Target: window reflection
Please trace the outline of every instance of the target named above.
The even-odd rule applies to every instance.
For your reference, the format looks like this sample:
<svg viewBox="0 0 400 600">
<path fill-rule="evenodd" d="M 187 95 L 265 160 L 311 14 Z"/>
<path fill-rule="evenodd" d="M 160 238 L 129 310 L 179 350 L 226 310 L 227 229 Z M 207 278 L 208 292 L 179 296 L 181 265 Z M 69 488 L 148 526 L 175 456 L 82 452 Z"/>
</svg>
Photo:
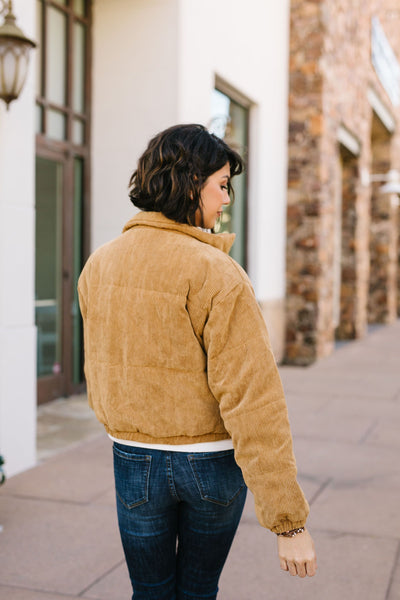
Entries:
<svg viewBox="0 0 400 600">
<path fill-rule="evenodd" d="M 212 95 L 212 117 L 209 129 L 214 134 L 223 139 L 243 156 L 246 157 L 248 145 L 248 124 L 249 110 L 218 89 L 214 89 Z M 236 239 L 231 251 L 231 256 L 244 267 L 246 266 L 246 254 L 247 188 L 246 173 L 243 173 L 232 180 L 235 197 L 234 203 L 225 208 L 219 226 L 215 231 L 224 232 L 232 232 L 236 233 Z"/>
<path fill-rule="evenodd" d="M 61 337 L 62 318 L 61 314 L 62 304 L 61 300 L 62 286 L 61 274 L 62 248 L 62 190 L 63 180 L 62 165 L 56 162 L 37 157 L 36 168 L 36 274 L 35 297 L 35 313 L 37 329 L 37 362 L 38 376 L 53 375 L 60 373 L 62 368 Z"/>
<path fill-rule="evenodd" d="M 67 50 L 67 16 L 59 10 L 51 6 L 47 6 L 47 28 L 46 51 L 46 98 L 51 102 L 63 106 L 66 104 L 66 92 Z"/>
</svg>

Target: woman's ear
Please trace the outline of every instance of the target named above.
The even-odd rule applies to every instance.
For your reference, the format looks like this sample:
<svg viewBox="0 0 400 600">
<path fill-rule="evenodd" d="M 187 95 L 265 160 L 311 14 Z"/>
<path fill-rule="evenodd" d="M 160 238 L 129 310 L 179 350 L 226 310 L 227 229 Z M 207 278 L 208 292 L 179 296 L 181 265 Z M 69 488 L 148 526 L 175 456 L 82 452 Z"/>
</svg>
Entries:
<svg viewBox="0 0 400 600">
<path fill-rule="evenodd" d="M 194 191 L 192 190 L 196 190 L 196 186 L 194 182 L 198 182 L 199 179 L 197 175 L 195 173 L 192 177 L 191 185 L 192 189 L 190 190 L 189 195 L 190 200 L 194 201 Z"/>
</svg>

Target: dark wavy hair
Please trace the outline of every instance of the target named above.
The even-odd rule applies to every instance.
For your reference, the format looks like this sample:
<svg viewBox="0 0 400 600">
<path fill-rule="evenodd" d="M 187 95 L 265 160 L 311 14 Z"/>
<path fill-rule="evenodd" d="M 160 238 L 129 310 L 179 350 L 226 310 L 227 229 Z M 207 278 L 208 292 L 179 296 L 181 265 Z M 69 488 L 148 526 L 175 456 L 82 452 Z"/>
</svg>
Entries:
<svg viewBox="0 0 400 600">
<path fill-rule="evenodd" d="M 208 177 L 229 162 L 231 177 L 240 174 L 244 167 L 243 161 L 239 154 L 218 137 L 199 124 L 185 124 L 171 127 L 161 132 L 151 139 L 146 150 L 140 158 L 136 169 L 132 175 L 129 184 L 129 196 L 135 206 L 145 211 L 154 211 L 163 213 L 166 217 L 179 222 L 193 225 L 197 208 L 202 214 L 201 191 Z M 233 191 L 229 181 L 228 190 L 233 199 Z"/>
</svg>

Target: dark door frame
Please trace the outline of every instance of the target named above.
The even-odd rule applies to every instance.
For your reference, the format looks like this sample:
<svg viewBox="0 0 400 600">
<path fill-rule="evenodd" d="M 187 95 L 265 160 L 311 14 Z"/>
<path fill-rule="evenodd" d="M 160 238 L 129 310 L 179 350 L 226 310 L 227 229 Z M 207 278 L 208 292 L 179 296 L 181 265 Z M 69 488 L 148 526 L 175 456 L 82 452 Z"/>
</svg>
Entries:
<svg viewBox="0 0 400 600">
<path fill-rule="evenodd" d="M 36 153 L 38 157 L 63 163 L 62 248 L 62 373 L 38 378 L 38 403 L 42 403 L 61 396 L 66 396 L 85 391 L 85 382 L 73 383 L 73 367 L 72 356 L 73 348 L 72 317 L 73 301 L 73 281 L 75 276 L 73 267 L 74 249 L 74 159 L 82 159 L 84 164 L 82 187 L 83 198 L 81 207 L 83 215 L 81 263 L 83 263 L 90 253 L 90 186 L 91 88 L 92 36 L 91 32 L 92 14 L 92 1 L 87 0 L 85 16 L 79 15 L 74 12 L 72 0 L 63 5 L 51 0 L 41 0 L 42 38 L 39 46 L 40 86 L 36 100 L 41 117 L 40 132 L 36 136 Z M 67 54 L 66 73 L 67 95 L 65 105 L 54 105 L 46 99 L 46 48 L 47 26 L 46 7 L 53 6 L 68 17 L 67 34 Z M 85 75 L 84 87 L 85 101 L 84 112 L 76 112 L 73 107 L 73 28 L 75 22 L 86 26 Z M 66 140 L 56 141 L 47 137 L 47 112 L 53 108 L 66 116 Z M 73 119 L 78 119 L 84 126 L 84 139 L 82 145 L 75 145 L 73 139 Z"/>
<path fill-rule="evenodd" d="M 74 384 L 72 374 L 72 356 L 73 348 L 72 325 L 73 285 L 73 255 L 74 247 L 73 240 L 74 230 L 73 226 L 74 212 L 74 158 L 83 158 L 82 153 L 74 154 L 67 148 L 62 148 L 57 144 L 49 144 L 47 139 L 43 145 L 42 140 L 38 139 L 37 156 L 61 164 L 63 169 L 62 194 L 62 262 L 61 266 L 62 276 L 61 307 L 62 320 L 61 331 L 62 365 L 61 373 L 48 376 L 38 377 L 38 404 L 42 403 L 58 397 L 65 396 L 84 391 L 85 387 L 84 383 Z M 82 261 L 88 254 L 89 226 L 89 209 L 86 191 L 89 183 L 87 166 L 84 171 L 84 179 L 83 186 L 84 190 L 83 217 L 83 252 Z"/>
</svg>

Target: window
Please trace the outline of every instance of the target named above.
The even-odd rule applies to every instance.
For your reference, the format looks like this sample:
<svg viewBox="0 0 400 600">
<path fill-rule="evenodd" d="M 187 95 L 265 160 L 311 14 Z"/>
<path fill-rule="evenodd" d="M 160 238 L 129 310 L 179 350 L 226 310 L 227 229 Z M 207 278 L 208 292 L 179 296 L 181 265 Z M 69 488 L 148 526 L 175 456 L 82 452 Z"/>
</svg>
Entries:
<svg viewBox="0 0 400 600">
<path fill-rule="evenodd" d="M 244 100 L 240 102 L 217 87 L 212 91 L 212 115 L 210 131 L 222 138 L 246 159 L 248 151 L 248 137 L 249 103 Z M 237 235 L 231 252 L 231 256 L 245 268 L 246 264 L 247 231 L 247 173 L 243 173 L 232 180 L 235 196 L 234 203 L 224 210 L 219 230 L 221 232 L 233 232 Z"/>
<path fill-rule="evenodd" d="M 36 128 L 38 134 L 59 142 L 65 141 L 77 146 L 84 146 L 88 136 L 88 112 L 89 98 L 88 57 L 90 24 L 89 15 L 89 2 L 85 0 L 37 0 L 37 36 L 40 42 L 37 54 L 37 79 L 36 83 L 37 101 L 37 110 Z"/>
</svg>

